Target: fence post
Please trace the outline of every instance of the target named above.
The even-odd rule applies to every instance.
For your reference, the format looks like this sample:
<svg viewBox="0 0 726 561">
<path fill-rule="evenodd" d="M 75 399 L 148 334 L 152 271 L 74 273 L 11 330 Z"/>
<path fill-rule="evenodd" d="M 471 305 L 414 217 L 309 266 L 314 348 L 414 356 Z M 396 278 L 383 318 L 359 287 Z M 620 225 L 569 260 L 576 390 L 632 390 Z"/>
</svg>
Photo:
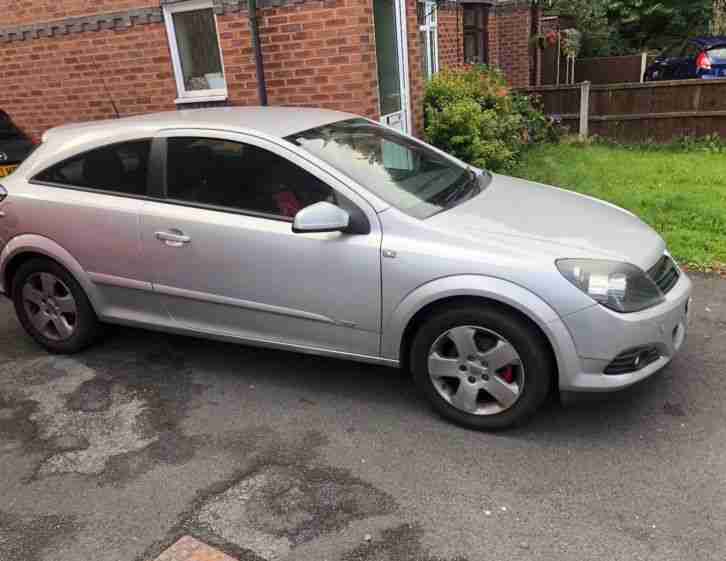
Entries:
<svg viewBox="0 0 726 561">
<path fill-rule="evenodd" d="M 643 83 L 644 82 L 644 78 L 647 67 L 648 57 L 648 53 L 646 52 L 642 52 L 641 55 L 641 65 L 639 82 Z"/>
<path fill-rule="evenodd" d="M 589 116 L 590 94 L 591 81 L 585 81 L 580 84 L 580 126 L 579 130 L 580 140 L 584 141 L 588 138 L 589 132 Z"/>
</svg>

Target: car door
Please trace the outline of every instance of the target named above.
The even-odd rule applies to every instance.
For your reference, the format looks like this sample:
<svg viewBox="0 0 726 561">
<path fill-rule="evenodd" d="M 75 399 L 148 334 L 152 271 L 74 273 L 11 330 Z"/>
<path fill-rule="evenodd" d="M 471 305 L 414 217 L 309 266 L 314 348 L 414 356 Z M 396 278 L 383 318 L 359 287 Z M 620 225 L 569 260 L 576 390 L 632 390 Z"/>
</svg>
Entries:
<svg viewBox="0 0 726 561">
<path fill-rule="evenodd" d="M 158 160 L 164 169 L 163 194 L 158 200 L 145 202 L 141 215 L 142 245 L 154 287 L 171 317 L 181 327 L 194 331 L 227 335 L 247 340 L 365 355 L 378 355 L 380 324 L 380 254 L 381 234 L 377 215 L 366 201 L 333 176 L 322 171 L 288 148 L 256 137 L 216 131 L 180 130 L 166 132 L 154 143 L 161 152 Z M 369 225 L 369 233 L 353 234 L 338 232 L 298 234 L 292 232 L 293 215 L 302 207 L 324 199 L 341 206 Z"/>
</svg>

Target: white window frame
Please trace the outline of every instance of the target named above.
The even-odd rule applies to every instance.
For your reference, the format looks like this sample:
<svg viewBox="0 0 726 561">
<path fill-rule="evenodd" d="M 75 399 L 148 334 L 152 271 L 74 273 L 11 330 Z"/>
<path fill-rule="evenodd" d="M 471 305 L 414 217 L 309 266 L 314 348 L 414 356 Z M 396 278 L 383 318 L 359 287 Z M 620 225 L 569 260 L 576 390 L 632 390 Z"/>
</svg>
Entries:
<svg viewBox="0 0 726 561">
<path fill-rule="evenodd" d="M 426 59 L 428 62 L 425 79 L 430 79 L 433 75 L 439 71 L 438 33 L 437 23 L 438 24 L 437 2 L 434 0 L 422 0 L 424 12 L 424 22 L 419 26 L 419 30 L 425 33 L 425 38 L 424 47 L 426 50 Z M 432 39 L 433 34 L 433 49 L 431 44 Z M 428 55 L 433 53 L 432 58 Z"/>
<path fill-rule="evenodd" d="M 178 97 L 174 102 L 178 104 L 187 103 L 218 101 L 225 101 L 228 97 L 227 81 L 226 76 L 217 19 L 214 9 L 213 0 L 189 0 L 163 6 L 163 13 L 170 50 L 174 74 L 177 87 Z M 180 55 L 176 39 L 176 32 L 173 18 L 173 14 L 190 11 L 200 10 L 201 9 L 211 9 L 213 17 L 218 44 L 222 75 L 225 81 L 225 88 L 186 91 L 184 77 Z"/>
</svg>

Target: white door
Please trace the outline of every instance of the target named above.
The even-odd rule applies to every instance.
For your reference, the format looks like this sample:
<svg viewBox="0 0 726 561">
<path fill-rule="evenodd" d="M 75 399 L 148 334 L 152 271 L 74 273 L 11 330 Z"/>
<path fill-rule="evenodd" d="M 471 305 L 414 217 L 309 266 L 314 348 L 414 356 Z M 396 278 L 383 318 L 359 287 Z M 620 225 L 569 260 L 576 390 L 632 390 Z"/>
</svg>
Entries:
<svg viewBox="0 0 726 561">
<path fill-rule="evenodd" d="M 410 133 L 411 126 L 409 100 L 406 21 L 405 0 L 374 0 L 374 17 L 376 41 L 380 109 L 382 123 L 405 133 Z"/>
</svg>

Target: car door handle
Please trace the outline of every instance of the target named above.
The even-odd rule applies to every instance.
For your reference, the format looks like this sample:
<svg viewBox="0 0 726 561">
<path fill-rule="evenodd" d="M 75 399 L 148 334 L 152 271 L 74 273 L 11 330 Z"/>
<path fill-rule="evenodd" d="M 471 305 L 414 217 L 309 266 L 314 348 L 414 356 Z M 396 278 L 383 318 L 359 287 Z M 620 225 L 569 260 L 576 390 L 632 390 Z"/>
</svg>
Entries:
<svg viewBox="0 0 726 561">
<path fill-rule="evenodd" d="M 156 232 L 155 237 L 170 247 L 180 247 L 191 242 L 191 238 L 179 230 L 173 229 L 174 230 Z"/>
</svg>

